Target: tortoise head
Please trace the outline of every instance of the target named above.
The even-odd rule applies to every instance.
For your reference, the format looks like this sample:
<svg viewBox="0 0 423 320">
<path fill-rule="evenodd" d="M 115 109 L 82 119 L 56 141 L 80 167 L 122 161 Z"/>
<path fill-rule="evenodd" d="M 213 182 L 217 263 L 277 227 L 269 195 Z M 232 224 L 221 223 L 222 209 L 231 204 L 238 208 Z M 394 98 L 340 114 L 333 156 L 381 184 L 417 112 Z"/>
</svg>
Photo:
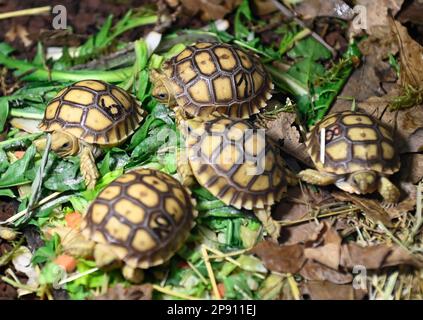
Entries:
<svg viewBox="0 0 423 320">
<path fill-rule="evenodd" d="M 361 194 L 364 194 L 373 192 L 377 189 L 378 181 L 378 177 L 376 172 L 372 171 L 359 171 L 351 174 L 348 180 L 351 185 L 355 188 L 359 190 Z"/>
<path fill-rule="evenodd" d="M 61 157 L 63 157 L 77 154 L 79 150 L 79 144 L 77 138 L 71 134 L 63 131 L 53 131 L 51 139 L 51 150 L 57 153 Z M 45 150 L 46 146 L 47 138 L 41 138 L 34 141 L 34 143 L 38 151 Z"/>
<path fill-rule="evenodd" d="M 176 102 L 172 88 L 172 85 L 169 80 L 166 76 L 160 73 L 153 69 L 150 76 L 151 80 L 154 85 L 152 92 L 152 96 L 157 100 L 162 103 L 167 104 L 170 106 L 174 106 Z"/>
</svg>

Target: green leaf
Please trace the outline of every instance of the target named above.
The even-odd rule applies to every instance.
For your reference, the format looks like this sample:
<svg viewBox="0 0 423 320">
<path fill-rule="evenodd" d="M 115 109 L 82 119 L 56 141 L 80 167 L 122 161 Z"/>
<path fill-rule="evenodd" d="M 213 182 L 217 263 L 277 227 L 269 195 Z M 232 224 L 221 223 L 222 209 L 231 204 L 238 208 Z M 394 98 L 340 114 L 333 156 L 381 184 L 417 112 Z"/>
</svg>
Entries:
<svg viewBox="0 0 423 320">
<path fill-rule="evenodd" d="M 2 98 L 1 100 L 0 98 L 0 133 L 3 132 L 5 124 L 9 114 L 9 101 L 6 99 Z"/>
<path fill-rule="evenodd" d="M 58 191 L 77 190 L 81 190 L 85 189 L 85 185 L 82 177 L 79 173 L 79 169 L 80 161 L 79 157 L 68 157 L 64 159 L 56 157 L 48 176 L 45 180 L 43 186 L 49 190 Z"/>
<path fill-rule="evenodd" d="M 42 42 L 38 42 L 37 45 L 37 49 L 36 54 L 32 62 L 35 65 L 43 65 L 45 62 L 44 52 L 44 48 Z"/>
<path fill-rule="evenodd" d="M 227 277 L 224 279 L 225 293 L 225 298 L 232 299 L 243 299 L 252 298 L 252 293 L 247 283 L 247 276 L 243 273 L 238 273 Z"/>
<path fill-rule="evenodd" d="M 5 42 L 1 42 L 0 45 L 0 53 L 1 53 L 7 56 L 14 51 L 14 48 L 7 43 Z"/>
<path fill-rule="evenodd" d="M 102 177 L 97 183 L 94 189 L 91 190 L 87 190 L 82 193 L 85 199 L 89 201 L 94 200 L 100 192 L 114 180 L 116 179 L 123 174 L 123 168 L 121 168 L 114 171 L 109 172 Z"/>
<path fill-rule="evenodd" d="M 45 241 L 44 246 L 41 247 L 36 250 L 33 256 L 32 260 L 32 264 L 41 264 L 52 260 L 56 257 L 57 253 L 60 243 L 60 238 L 58 234 L 54 234 L 50 240 Z"/>
<path fill-rule="evenodd" d="M 16 198 L 15 194 L 14 193 L 11 189 L 0 189 L 0 196 L 3 196 L 11 198 Z"/>
<path fill-rule="evenodd" d="M 298 61 L 286 72 L 301 83 L 308 86 L 313 82 L 316 77 L 323 75 L 325 68 L 317 61 L 328 59 L 331 57 L 330 51 L 317 41 L 311 37 L 308 37 L 298 42 L 296 46 L 288 52 L 288 56 Z"/>
<path fill-rule="evenodd" d="M 0 149 L 0 174 L 4 173 L 9 166 L 9 163 L 7 155 L 5 151 L 1 148 Z"/>
<path fill-rule="evenodd" d="M 28 170 L 33 164 L 33 160 L 36 153 L 36 149 L 34 145 L 31 145 L 26 151 L 23 157 L 11 164 L 4 174 L 0 177 L 0 188 L 15 186 L 29 183 L 32 181 L 28 179 L 26 175 Z"/>
<path fill-rule="evenodd" d="M 250 33 L 249 28 L 244 24 L 244 20 L 248 21 L 252 20 L 252 16 L 248 0 L 243 0 L 241 4 L 238 8 L 235 14 L 234 25 L 235 37 L 238 39 L 245 39 L 249 37 Z"/>
<path fill-rule="evenodd" d="M 49 262 L 42 268 L 38 281 L 40 285 L 54 284 L 58 284 L 62 279 L 63 281 L 66 275 L 66 271 L 61 267 L 55 263 L 53 262 Z"/>
<path fill-rule="evenodd" d="M 316 40 L 310 36 L 304 39 L 303 39 L 297 43 L 293 49 L 288 52 L 288 56 L 295 59 L 302 58 L 309 58 L 314 61 L 321 59 L 327 59 L 331 58 L 331 54 L 329 50 Z"/>
</svg>

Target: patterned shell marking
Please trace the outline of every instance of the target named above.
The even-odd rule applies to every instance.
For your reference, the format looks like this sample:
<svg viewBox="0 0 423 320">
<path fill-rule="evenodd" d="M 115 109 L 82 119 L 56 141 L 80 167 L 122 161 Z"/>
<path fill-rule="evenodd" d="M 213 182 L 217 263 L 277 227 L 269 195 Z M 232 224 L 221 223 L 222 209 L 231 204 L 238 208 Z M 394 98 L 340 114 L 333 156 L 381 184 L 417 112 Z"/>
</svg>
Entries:
<svg viewBox="0 0 423 320">
<path fill-rule="evenodd" d="M 317 168 L 317 169 L 331 173 L 342 174 L 354 172 L 360 170 L 372 170 L 386 174 L 391 174 L 399 170 L 400 163 L 398 155 L 395 149 L 393 137 L 390 131 L 377 120 L 373 117 L 365 113 L 347 111 L 338 113 L 331 114 L 322 120 L 313 127 L 310 132 L 306 143 L 311 157 Z M 325 128 L 325 159 L 323 164 L 320 160 L 320 136 L 322 128 Z"/>
<path fill-rule="evenodd" d="M 216 110 L 221 113 L 240 118 L 247 118 L 251 115 L 259 112 L 261 108 L 265 107 L 267 101 L 271 96 L 270 92 L 273 88 L 273 84 L 262 63 L 255 56 L 248 54 L 236 47 L 226 44 L 201 42 L 187 48 L 179 54 L 166 62 L 163 69 L 165 74 L 170 78 L 178 105 L 191 115 L 204 115 Z"/>
<path fill-rule="evenodd" d="M 120 143 L 130 135 L 142 120 L 144 116 L 144 111 L 134 98 L 126 92 L 118 87 L 101 81 L 93 80 L 86 80 L 75 83 L 59 92 L 51 101 L 46 108 L 45 115 L 39 127 L 43 130 L 49 132 L 57 130 L 63 130 L 89 143 L 95 143 L 101 145 L 111 145 Z"/>
<path fill-rule="evenodd" d="M 287 185 L 283 160 L 274 150 L 269 140 L 265 139 L 264 132 L 254 127 L 245 120 L 237 120 L 220 117 L 193 127 L 188 125 L 187 140 L 188 159 L 194 175 L 198 182 L 226 204 L 239 208 L 244 208 L 250 210 L 256 208 L 262 208 L 281 199 Z"/>
<path fill-rule="evenodd" d="M 83 234 L 88 238 L 98 243 L 108 244 L 115 254 L 128 265 L 135 268 L 148 268 L 162 263 L 167 260 L 182 246 L 194 224 L 194 208 L 189 195 L 185 188 L 174 178 L 160 171 L 149 169 L 139 169 L 125 174 L 114 181 L 100 193 L 98 197 L 90 206 L 84 219 L 83 228 Z"/>
</svg>

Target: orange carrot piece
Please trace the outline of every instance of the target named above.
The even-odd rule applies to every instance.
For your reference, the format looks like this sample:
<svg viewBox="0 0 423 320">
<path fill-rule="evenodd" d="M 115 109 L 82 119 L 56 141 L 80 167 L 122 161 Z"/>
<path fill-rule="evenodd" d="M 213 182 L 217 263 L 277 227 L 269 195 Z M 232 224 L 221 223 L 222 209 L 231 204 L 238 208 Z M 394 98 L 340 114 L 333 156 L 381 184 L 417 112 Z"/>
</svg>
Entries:
<svg viewBox="0 0 423 320">
<path fill-rule="evenodd" d="M 68 273 L 74 271 L 76 267 L 77 263 L 76 259 L 73 257 L 72 256 L 63 254 L 63 255 L 58 256 L 54 261 L 56 264 L 64 268 Z"/>
</svg>

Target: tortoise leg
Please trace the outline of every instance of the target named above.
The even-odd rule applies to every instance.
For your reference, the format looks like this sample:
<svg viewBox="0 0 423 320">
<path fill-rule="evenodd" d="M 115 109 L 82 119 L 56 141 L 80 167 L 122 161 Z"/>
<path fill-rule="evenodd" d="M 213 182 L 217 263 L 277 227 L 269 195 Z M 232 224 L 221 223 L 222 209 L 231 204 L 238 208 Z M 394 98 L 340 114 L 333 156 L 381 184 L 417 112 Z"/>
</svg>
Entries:
<svg viewBox="0 0 423 320">
<path fill-rule="evenodd" d="M 93 189 L 95 186 L 96 182 L 99 177 L 100 176 L 96 166 L 95 161 L 92 150 L 89 146 L 84 146 L 81 152 L 80 157 L 80 167 L 81 173 L 84 178 L 87 188 L 88 189 Z"/>
<path fill-rule="evenodd" d="M 190 187 L 194 185 L 195 183 L 195 178 L 191 168 L 189 164 L 187 155 L 186 150 L 187 149 L 182 148 L 177 151 L 177 171 L 181 177 L 182 181 L 181 181 L 184 186 L 186 187 Z"/>
<path fill-rule="evenodd" d="M 336 176 L 331 174 L 319 172 L 319 171 L 311 169 L 307 169 L 302 171 L 298 174 L 298 175 L 301 180 L 308 183 L 323 186 L 334 184 L 337 180 Z"/>
<path fill-rule="evenodd" d="M 400 194 L 399 190 L 390 180 L 385 177 L 380 177 L 378 187 L 378 191 L 383 198 L 385 202 L 393 204 L 398 202 Z"/>
<path fill-rule="evenodd" d="M 96 244 L 94 250 L 94 258 L 97 266 L 100 268 L 112 265 L 113 263 L 117 261 L 118 257 L 111 251 L 109 246 L 105 244 Z"/>
<path fill-rule="evenodd" d="M 259 219 L 267 233 L 270 235 L 273 241 L 277 242 L 278 239 L 280 234 L 281 225 L 276 222 L 271 216 L 271 210 L 269 206 L 268 208 L 262 209 L 255 209 L 254 212 L 257 218 Z"/>
<path fill-rule="evenodd" d="M 133 268 L 125 264 L 123 268 L 122 269 L 122 273 L 125 279 L 133 283 L 139 284 L 140 283 L 144 280 L 144 273 L 142 269 L 138 268 Z"/>
</svg>

